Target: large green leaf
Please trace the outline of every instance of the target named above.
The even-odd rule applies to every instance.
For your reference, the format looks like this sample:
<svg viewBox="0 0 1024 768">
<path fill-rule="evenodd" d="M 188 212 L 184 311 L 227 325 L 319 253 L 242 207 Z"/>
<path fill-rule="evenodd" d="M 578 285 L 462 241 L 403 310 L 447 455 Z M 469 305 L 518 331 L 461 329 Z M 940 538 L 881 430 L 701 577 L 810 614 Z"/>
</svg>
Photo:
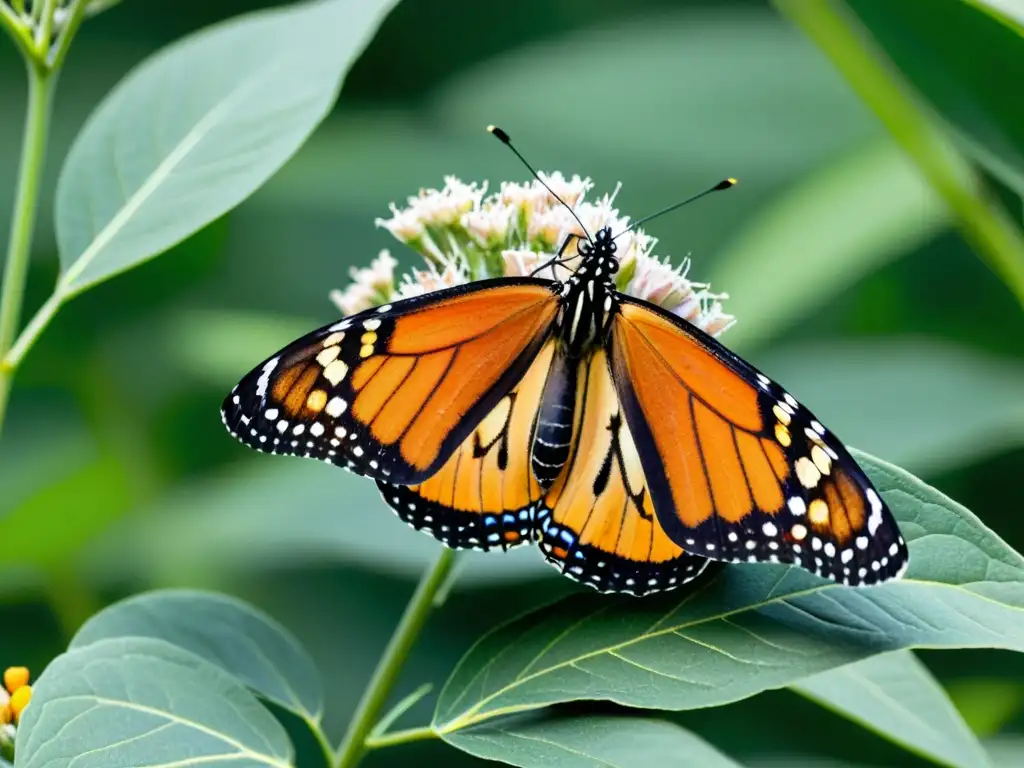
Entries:
<svg viewBox="0 0 1024 768">
<path fill-rule="evenodd" d="M 893 3 L 888 0 L 846 0 L 892 60 L 956 131 L 970 150 L 998 176 L 1020 193 L 1024 193 L 1024 103 L 1007 95 L 1024 79 L 1024 38 L 1021 34 L 1020 11 L 1016 12 L 1017 24 L 1009 15 L 1012 4 L 978 0 L 963 2 L 956 0 L 938 3 L 914 2 Z"/>
<path fill-rule="evenodd" d="M 739 768 L 738 764 L 692 733 L 675 724 L 648 718 L 628 716 L 590 716 L 568 717 L 547 714 L 539 717 L 516 718 L 444 735 L 447 742 L 472 755 L 525 768 L 644 768 Z"/>
<path fill-rule="evenodd" d="M 697 279 L 709 279 L 715 289 L 729 293 L 728 310 L 740 319 L 725 338 L 730 347 L 741 348 L 777 335 L 783 327 L 829 302 L 862 277 L 927 241 L 948 223 L 948 213 L 909 160 L 887 139 L 857 150 L 805 178 L 761 208 L 709 266 L 710 272 Z"/>
<path fill-rule="evenodd" d="M 433 723 L 442 732 L 455 731 L 499 715 L 577 699 L 606 699 L 630 706 L 673 710 L 713 706 L 751 696 L 882 652 L 915 647 L 990 647 L 1024 650 L 1024 560 L 963 507 L 899 469 L 860 453 L 856 454 L 900 522 L 911 549 L 910 568 L 904 580 L 871 589 L 849 589 L 826 582 L 800 569 L 768 564 L 724 567 L 713 577 L 683 592 L 642 600 L 596 596 L 573 597 L 511 623 L 485 636 L 463 658 L 440 695 Z"/>
<path fill-rule="evenodd" d="M 228 673 L 193 654 L 162 641 L 149 638 L 122 638 L 102 641 L 64 653 L 49 666 L 34 687 L 33 700 L 23 714 L 17 738 L 16 768 L 133 768 L 144 765 L 203 765 L 245 768 L 290 768 L 292 749 L 284 729 L 241 683 Z"/>
<path fill-rule="evenodd" d="M 975 736 L 950 701 L 946 693 L 924 665 L 909 651 L 900 651 L 877 656 L 811 677 L 794 685 L 794 690 L 937 763 L 955 768 L 982 768 L 990 764 L 987 755 Z"/>
<path fill-rule="evenodd" d="M 294 636 L 269 616 L 242 602 L 224 595 L 188 590 L 165 590 L 136 596 L 107 607 L 84 624 L 72 640 L 71 649 L 83 647 L 101 640 L 132 636 L 157 638 L 189 651 L 226 670 L 259 694 L 314 723 L 319 722 L 323 712 L 323 693 L 319 674 L 312 659 Z"/>
<path fill-rule="evenodd" d="M 252 14 L 194 34 L 149 58 L 116 87 L 89 120 L 68 155 L 57 189 L 56 226 L 62 271 L 57 296 L 69 296 L 160 253 L 239 203 L 255 190 L 295 152 L 332 106 L 345 73 L 395 0 L 320 0 L 310 3 Z"/>
</svg>

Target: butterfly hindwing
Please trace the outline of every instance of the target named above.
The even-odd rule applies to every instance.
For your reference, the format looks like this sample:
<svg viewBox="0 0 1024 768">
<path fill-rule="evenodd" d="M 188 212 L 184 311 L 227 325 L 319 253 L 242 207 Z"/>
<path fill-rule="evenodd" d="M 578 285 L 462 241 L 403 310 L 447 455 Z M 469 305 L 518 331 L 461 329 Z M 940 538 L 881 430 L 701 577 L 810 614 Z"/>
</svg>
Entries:
<svg viewBox="0 0 1024 768">
<path fill-rule="evenodd" d="M 655 514 L 640 457 L 621 411 L 604 350 L 599 349 L 578 365 L 577 403 L 569 461 L 545 497 L 537 515 L 540 544 L 546 558 L 567 576 L 604 592 L 624 592 L 639 595 L 671 589 L 695 578 L 707 565 L 707 559 L 689 554 L 667 536 Z"/>
<path fill-rule="evenodd" d="M 534 522 L 535 504 L 544 493 L 530 469 L 530 447 L 542 392 L 552 364 L 555 342 L 549 340 L 538 354 L 525 375 L 476 427 L 436 473 L 421 483 L 409 486 L 395 485 L 378 479 L 377 484 L 385 501 L 411 526 L 428 533 L 452 548 L 505 549 L 531 540 Z"/>
<path fill-rule="evenodd" d="M 435 473 L 475 427 L 490 412 L 523 375 L 551 332 L 559 304 L 547 281 L 519 278 L 462 286 L 374 308 L 319 329 L 288 346 L 249 373 L 225 400 L 222 416 L 228 429 L 243 443 L 262 451 L 321 459 L 365 475 L 397 483 L 419 483 Z"/>
<path fill-rule="evenodd" d="M 789 394 L 724 347 L 683 320 L 653 306 L 623 296 L 610 341 L 615 383 L 647 474 L 657 515 L 668 535 L 688 551 L 721 560 L 796 563 L 820 575 L 848 585 L 868 585 L 899 576 L 907 563 L 907 548 L 889 509 L 843 445 Z"/>
</svg>

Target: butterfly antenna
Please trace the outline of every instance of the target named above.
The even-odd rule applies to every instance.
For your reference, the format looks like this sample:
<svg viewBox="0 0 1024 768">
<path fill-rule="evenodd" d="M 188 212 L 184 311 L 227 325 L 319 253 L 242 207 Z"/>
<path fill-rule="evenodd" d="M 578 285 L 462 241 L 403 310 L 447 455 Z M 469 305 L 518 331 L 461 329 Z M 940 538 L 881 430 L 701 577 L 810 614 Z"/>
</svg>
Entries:
<svg viewBox="0 0 1024 768">
<path fill-rule="evenodd" d="M 615 235 L 614 239 L 636 228 L 640 225 L 662 215 L 684 206 L 714 192 L 728 189 L 734 186 L 739 182 L 734 178 L 728 178 L 721 181 L 712 187 L 705 190 L 699 193 L 642 218 L 634 222 L 621 232 Z"/>
<path fill-rule="evenodd" d="M 581 227 L 586 236 L 588 241 L 592 241 L 590 234 L 572 207 L 558 196 L 523 156 L 512 144 L 510 138 L 506 132 L 499 127 L 490 124 L 486 129 L 510 149 L 531 173 L 554 198 L 566 208 Z"/>
</svg>

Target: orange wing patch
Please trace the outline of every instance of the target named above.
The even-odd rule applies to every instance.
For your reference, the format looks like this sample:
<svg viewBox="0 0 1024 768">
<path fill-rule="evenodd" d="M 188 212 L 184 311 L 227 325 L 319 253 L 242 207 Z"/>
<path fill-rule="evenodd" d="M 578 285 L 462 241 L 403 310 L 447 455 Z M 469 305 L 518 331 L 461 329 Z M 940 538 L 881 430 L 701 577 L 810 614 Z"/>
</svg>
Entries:
<svg viewBox="0 0 1024 768">
<path fill-rule="evenodd" d="M 640 595 L 672 588 L 691 580 L 702 571 L 708 561 L 688 554 L 666 535 L 655 515 L 640 457 L 623 417 L 604 351 L 599 350 L 580 366 L 576 416 L 573 432 L 573 447 L 569 463 L 549 491 L 537 516 L 542 549 L 547 559 L 567 575 L 600 591 L 625 592 Z"/>
<path fill-rule="evenodd" d="M 546 281 L 523 278 L 452 288 L 363 312 L 314 332 L 294 342 L 247 375 L 225 400 L 222 416 L 232 435 L 260 451 L 321 459 L 365 475 L 395 483 L 418 483 L 436 473 L 480 422 L 521 379 L 551 332 L 559 302 Z"/>
<path fill-rule="evenodd" d="M 909 554 L 891 513 L 843 445 L 788 393 L 709 337 L 680 318 L 636 300 L 620 296 L 620 310 L 613 323 L 611 353 L 614 382 L 646 474 L 656 515 L 668 536 L 687 551 L 714 559 L 796 563 L 818 574 L 849 585 L 869 585 L 901 575 Z"/>
<path fill-rule="evenodd" d="M 385 501 L 412 527 L 426 532 L 453 548 L 504 549 L 530 540 L 534 516 L 534 505 L 543 493 L 530 469 L 530 449 L 536 414 L 556 342 L 548 341 L 518 385 L 502 399 L 463 442 L 436 474 L 414 486 L 398 486 L 378 480 L 378 486 Z"/>
</svg>

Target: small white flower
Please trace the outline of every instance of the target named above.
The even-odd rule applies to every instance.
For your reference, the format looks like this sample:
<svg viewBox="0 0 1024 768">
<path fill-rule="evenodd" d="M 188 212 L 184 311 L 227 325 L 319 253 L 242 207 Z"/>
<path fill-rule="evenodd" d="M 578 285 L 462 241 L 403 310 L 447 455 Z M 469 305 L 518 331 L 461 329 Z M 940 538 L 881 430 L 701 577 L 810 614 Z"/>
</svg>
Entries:
<svg viewBox="0 0 1024 768">
<path fill-rule="evenodd" d="M 449 264 L 440 273 L 432 263 L 427 270 L 414 270 L 409 274 L 404 276 L 396 291 L 396 298 L 407 298 L 470 282 L 469 277 L 465 270 L 454 264 Z"/>
<path fill-rule="evenodd" d="M 441 190 L 431 189 L 421 190 L 419 194 L 408 198 L 408 207 L 402 210 L 391 204 L 392 217 L 388 219 L 377 219 L 376 224 L 387 229 L 400 241 L 407 242 L 420 238 L 427 227 L 449 227 L 459 222 L 463 215 L 478 208 L 486 190 L 486 185 L 466 184 L 453 176 L 445 176 L 445 185 Z"/>
<path fill-rule="evenodd" d="M 400 210 L 392 203 L 390 207 L 393 215 L 390 219 L 377 218 L 375 224 L 379 227 L 385 227 L 397 239 L 405 243 L 420 238 L 424 233 L 425 229 L 419 212 L 414 206 L 404 210 Z"/>
<path fill-rule="evenodd" d="M 717 337 L 733 326 L 736 322 L 736 318 L 724 312 L 718 299 L 727 298 L 727 294 L 705 294 L 707 302 L 696 324 L 709 335 Z"/>
<path fill-rule="evenodd" d="M 394 272 L 397 262 L 385 248 L 373 259 L 369 268 L 350 268 L 352 283 L 343 291 L 335 290 L 330 292 L 330 298 L 344 315 L 351 315 L 373 306 L 385 303 L 394 292 Z"/>
<path fill-rule="evenodd" d="M 460 222 L 463 227 L 481 247 L 492 247 L 502 245 L 507 242 L 510 229 L 515 211 L 512 207 L 492 206 L 481 210 L 476 210 L 463 214 Z"/>
</svg>

